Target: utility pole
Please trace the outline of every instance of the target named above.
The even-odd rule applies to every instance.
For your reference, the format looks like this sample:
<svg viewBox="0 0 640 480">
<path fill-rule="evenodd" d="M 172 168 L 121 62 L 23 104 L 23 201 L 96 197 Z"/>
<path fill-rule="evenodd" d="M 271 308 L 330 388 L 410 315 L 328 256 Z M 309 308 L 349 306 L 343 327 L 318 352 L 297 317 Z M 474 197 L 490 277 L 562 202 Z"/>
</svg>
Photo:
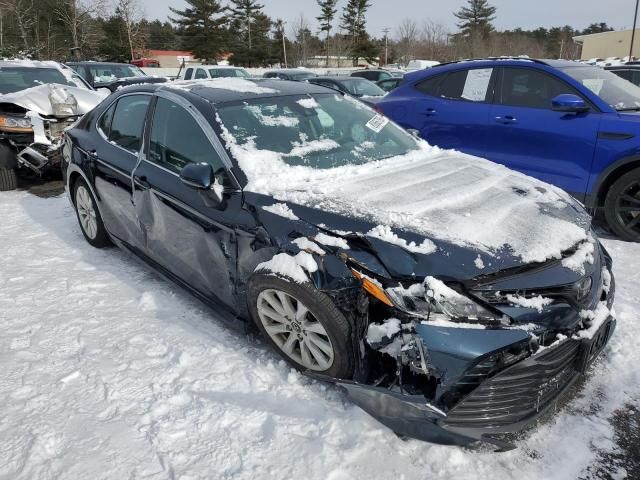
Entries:
<svg viewBox="0 0 640 480">
<path fill-rule="evenodd" d="M 287 65 L 286 46 L 285 37 L 285 30 L 284 26 L 286 25 L 286 22 L 283 22 L 282 25 L 282 38 L 283 52 L 285 68 L 288 68 Z"/>
<path fill-rule="evenodd" d="M 385 36 L 385 67 L 388 63 L 388 34 L 390 30 L 390 28 L 386 27 L 382 30 L 384 32 Z"/>
<path fill-rule="evenodd" d="M 640 3 L 640 0 L 636 0 L 633 28 L 632 33 L 630 49 L 629 57 L 629 61 L 632 61 L 634 43 L 635 39 L 635 34 L 636 30 L 637 22 L 638 11 Z"/>
</svg>

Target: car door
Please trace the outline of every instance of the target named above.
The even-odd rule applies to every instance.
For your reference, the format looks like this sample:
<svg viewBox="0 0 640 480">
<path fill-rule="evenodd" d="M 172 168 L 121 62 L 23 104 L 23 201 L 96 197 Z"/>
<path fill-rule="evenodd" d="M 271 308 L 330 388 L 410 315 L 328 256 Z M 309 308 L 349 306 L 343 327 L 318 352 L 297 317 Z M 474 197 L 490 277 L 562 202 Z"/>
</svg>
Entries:
<svg viewBox="0 0 640 480">
<path fill-rule="evenodd" d="M 443 148 L 456 149 L 472 155 L 485 156 L 486 137 L 495 79 L 495 68 L 466 68 L 429 78 L 415 85 L 418 94 L 407 110 L 412 125 L 419 131 L 420 136 L 432 144 Z"/>
<path fill-rule="evenodd" d="M 95 151 L 91 152 L 96 191 L 101 201 L 101 213 L 107 230 L 114 236 L 135 249 L 142 249 L 144 244 L 135 209 L 131 201 L 132 193 L 132 174 L 137 164 L 142 143 L 142 136 L 151 95 L 147 94 L 127 94 L 119 97 L 99 118 L 96 127 L 101 139 L 95 146 Z"/>
<path fill-rule="evenodd" d="M 229 161 L 212 129 L 201 114 L 181 97 L 169 92 L 158 93 L 149 131 L 149 143 L 147 151 L 135 172 L 134 204 L 145 234 L 147 256 L 165 271 L 188 287 L 210 300 L 220 302 L 235 311 L 234 296 L 236 277 L 237 235 L 254 223 L 253 217 L 242 209 L 242 197 L 237 183 L 230 172 Z M 211 190 L 198 190 L 180 181 L 180 171 L 189 163 L 204 163 L 211 164 L 218 181 L 226 190 L 220 203 Z"/>
<path fill-rule="evenodd" d="M 487 141 L 486 157 L 509 167 L 558 186 L 580 197 L 585 194 L 596 144 L 601 117 L 595 106 L 585 113 L 565 113 L 552 110 L 552 99 L 561 94 L 572 94 L 581 96 L 579 92 L 561 79 L 539 69 L 523 67 L 502 67 L 494 104 L 491 109 Z"/>
</svg>

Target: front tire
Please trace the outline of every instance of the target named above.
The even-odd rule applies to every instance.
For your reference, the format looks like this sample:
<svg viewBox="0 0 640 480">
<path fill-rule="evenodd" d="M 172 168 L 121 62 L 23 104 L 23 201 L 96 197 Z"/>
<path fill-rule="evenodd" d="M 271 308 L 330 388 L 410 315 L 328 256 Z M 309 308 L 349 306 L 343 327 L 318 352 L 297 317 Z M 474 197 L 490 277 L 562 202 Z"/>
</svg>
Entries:
<svg viewBox="0 0 640 480">
<path fill-rule="evenodd" d="M 17 179 L 15 169 L 11 168 L 4 168 L 0 167 L 0 191 L 9 191 L 17 189 Z"/>
<path fill-rule="evenodd" d="M 328 296 L 314 288 L 310 283 L 301 284 L 272 275 L 258 272 L 250 279 L 247 292 L 248 306 L 251 317 L 264 337 L 289 364 L 301 371 L 307 370 L 332 377 L 349 379 L 353 376 L 354 364 L 350 325 Z"/>
<path fill-rule="evenodd" d="M 97 248 L 103 248 L 111 245 L 111 243 L 96 205 L 95 200 L 88 186 L 84 180 L 79 179 L 74 183 L 73 197 L 76 214 L 83 234 L 88 243 Z"/>
<path fill-rule="evenodd" d="M 640 242 L 640 169 L 635 169 L 619 178 L 611 187 L 608 192 L 605 201 L 604 213 L 608 225 L 621 239 L 631 241 Z"/>
</svg>

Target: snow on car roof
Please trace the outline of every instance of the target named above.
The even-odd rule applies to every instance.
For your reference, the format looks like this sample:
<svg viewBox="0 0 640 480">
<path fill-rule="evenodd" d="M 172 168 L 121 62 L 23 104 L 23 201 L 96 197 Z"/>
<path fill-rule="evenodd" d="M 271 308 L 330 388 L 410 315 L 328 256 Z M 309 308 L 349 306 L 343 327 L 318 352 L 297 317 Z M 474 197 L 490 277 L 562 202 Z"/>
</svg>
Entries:
<svg viewBox="0 0 640 480">
<path fill-rule="evenodd" d="M 42 68 L 54 68 L 62 70 L 65 68 L 59 63 L 54 61 L 42 61 L 23 59 L 8 59 L 4 58 L 6 59 L 0 60 L 0 68 L 5 67 L 19 67 Z"/>
</svg>

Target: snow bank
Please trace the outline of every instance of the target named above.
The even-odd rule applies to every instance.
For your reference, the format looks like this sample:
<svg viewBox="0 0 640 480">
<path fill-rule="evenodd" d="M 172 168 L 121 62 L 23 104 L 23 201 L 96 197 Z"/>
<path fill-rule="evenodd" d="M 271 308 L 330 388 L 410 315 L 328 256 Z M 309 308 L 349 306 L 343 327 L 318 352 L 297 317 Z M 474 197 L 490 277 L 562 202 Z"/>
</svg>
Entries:
<svg viewBox="0 0 640 480">
<path fill-rule="evenodd" d="M 278 358 L 261 340 L 226 329 L 217 314 L 116 249 L 95 250 L 85 242 L 67 198 L 38 199 L 25 192 L 3 192 L 0 196 L 2 256 L 0 260 L 0 406 L 0 477 L 15 480 L 43 478 L 87 479 L 95 477 L 109 479 L 133 478 L 198 480 L 217 479 L 252 480 L 265 477 L 334 480 L 402 478 L 406 480 L 436 479 L 555 480 L 625 476 L 621 461 L 633 462 L 633 422 L 624 438 L 618 436 L 625 405 L 640 409 L 640 349 L 636 348 L 640 332 L 640 273 L 637 269 L 640 245 L 610 240 L 603 242 L 613 257 L 616 280 L 618 327 L 607 349 L 591 369 L 579 394 L 515 439 L 518 450 L 497 454 L 490 449 L 471 450 L 400 439 L 346 399 L 341 390 L 303 377 Z"/>
</svg>

